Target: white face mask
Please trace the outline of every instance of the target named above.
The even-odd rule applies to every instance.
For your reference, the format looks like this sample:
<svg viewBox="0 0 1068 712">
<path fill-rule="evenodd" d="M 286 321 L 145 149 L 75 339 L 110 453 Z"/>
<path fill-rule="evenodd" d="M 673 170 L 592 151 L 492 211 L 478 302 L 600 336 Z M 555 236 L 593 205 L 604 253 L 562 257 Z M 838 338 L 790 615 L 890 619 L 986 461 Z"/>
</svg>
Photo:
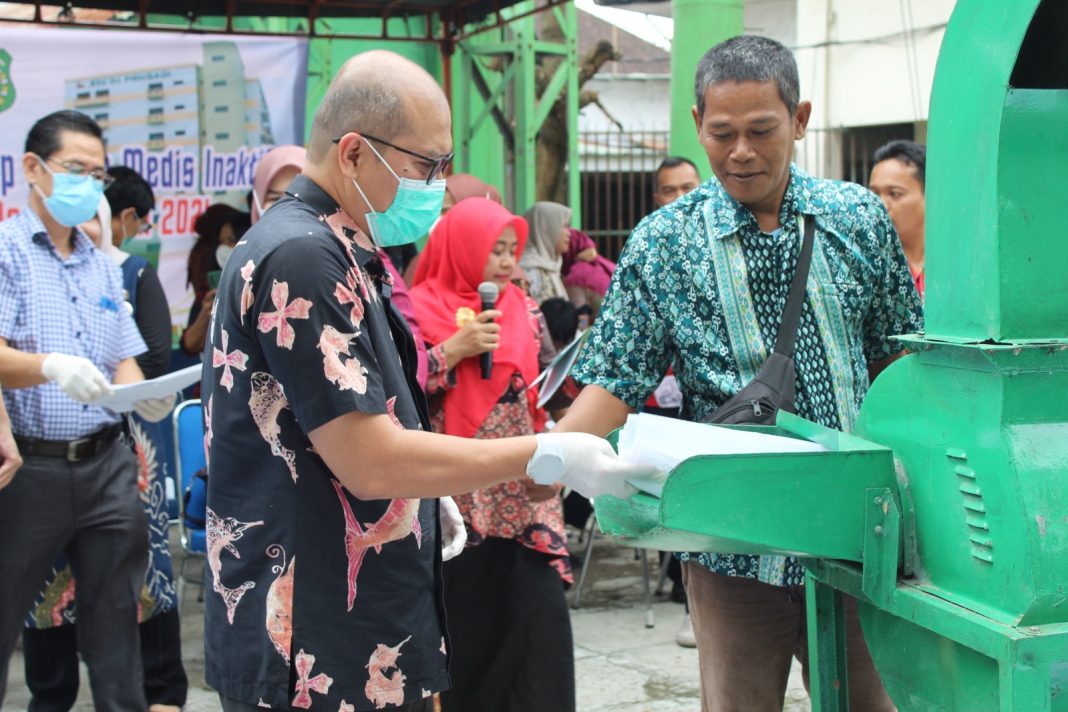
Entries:
<svg viewBox="0 0 1068 712">
<path fill-rule="evenodd" d="M 215 256 L 221 270 L 224 268 L 226 263 L 232 254 L 234 249 L 232 246 L 220 244 L 216 249 Z"/>
</svg>

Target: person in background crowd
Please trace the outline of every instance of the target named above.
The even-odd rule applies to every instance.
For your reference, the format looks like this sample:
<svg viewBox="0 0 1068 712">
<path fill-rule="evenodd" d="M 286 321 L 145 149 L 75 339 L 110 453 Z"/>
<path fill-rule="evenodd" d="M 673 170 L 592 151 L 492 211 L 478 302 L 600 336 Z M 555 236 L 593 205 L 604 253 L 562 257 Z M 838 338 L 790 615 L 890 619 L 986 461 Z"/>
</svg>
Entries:
<svg viewBox="0 0 1068 712">
<path fill-rule="evenodd" d="M 189 254 L 187 270 L 187 286 L 193 286 L 194 296 L 187 326 L 180 339 L 180 345 L 184 353 L 193 356 L 199 356 L 203 350 L 216 290 L 212 280 L 217 280 L 235 246 L 250 225 L 250 215 L 225 204 L 218 203 L 211 206 L 194 221 L 194 229 L 198 238 Z"/>
<path fill-rule="evenodd" d="M 522 268 L 517 265 L 514 267 L 511 279 L 512 284 L 519 288 L 522 293 L 527 296 L 530 296 L 530 281 L 528 276 Z"/>
<path fill-rule="evenodd" d="M 132 413 L 126 415 L 124 439 L 138 460 L 138 489 L 149 528 L 148 565 L 140 598 L 139 621 L 145 693 L 150 712 L 177 712 L 186 701 L 187 679 L 182 663 L 176 589 L 169 549 L 165 490 L 166 464 L 162 458 L 163 434 L 159 425 Z M 121 265 L 127 306 L 149 348 L 136 359 L 147 379 L 165 374 L 171 351 L 168 306 L 157 275 L 146 259 L 117 250 L 112 230 L 126 221 L 139 225 L 155 206 L 151 188 L 138 173 L 124 167 L 112 167 L 108 172 L 115 181 L 107 188 L 96 218 L 81 227 L 100 249 Z M 76 627 L 76 583 L 66 557 L 60 557 L 27 619 L 23 640 L 26 681 L 32 695 L 30 710 L 66 711 L 74 706 L 80 685 Z M 126 216 L 133 211 L 136 222 Z"/>
<path fill-rule="evenodd" d="M 876 150 L 868 187 L 883 201 L 889 213 L 901 243 L 916 288 L 922 301 L 924 297 L 925 225 L 925 175 L 926 153 L 925 146 L 912 141 L 900 140 L 889 142 Z"/>
<path fill-rule="evenodd" d="M 568 223 L 571 217 L 571 209 L 561 204 L 547 201 L 536 202 L 526 213 L 525 217 L 530 227 L 530 238 L 528 248 L 524 251 L 520 264 L 530 279 L 530 295 L 539 304 L 546 299 L 554 297 L 568 298 L 568 294 L 563 282 L 561 273 L 562 256 L 567 250 L 570 239 Z"/>
<path fill-rule="evenodd" d="M 170 363 L 172 335 L 169 307 L 156 268 L 144 258 L 135 257 L 119 249 L 127 238 L 150 231 L 152 227 L 151 218 L 155 205 L 155 197 L 150 184 L 137 172 L 125 166 L 113 166 L 107 170 L 113 181 L 106 191 L 107 208 L 111 213 L 110 227 L 102 230 L 103 239 L 100 248 L 117 262 L 123 270 L 124 284 L 139 332 L 145 340 L 149 350 L 136 359 L 146 378 L 154 378 L 166 373 Z"/>
<path fill-rule="evenodd" d="M 95 249 L 79 225 L 94 217 L 111 177 L 106 173 L 102 130 L 81 112 L 64 110 L 38 120 L 27 135 L 22 167 L 30 189 L 28 206 L 0 224 L 0 380 L 17 447 L 25 460 L 20 473 L 0 493 L 0 672 L 0 708 L 5 688 L 9 657 L 20 634 L 26 614 L 60 553 L 66 553 L 78 582 L 78 649 L 87 666 L 96 709 L 144 712 L 145 708 L 137 612 L 146 564 L 148 532 L 137 488 L 138 467 L 133 453 L 120 443 L 121 417 L 95 403 L 112 392 L 111 386 L 144 380 L 135 358 L 147 349 L 130 313 L 124 306 L 121 271 L 112 259 Z M 134 408 L 149 421 L 164 418 L 174 401 L 142 400 Z"/>
<path fill-rule="evenodd" d="M 609 285 L 616 263 L 598 254 L 596 244 L 586 233 L 574 228 L 569 228 L 569 239 L 568 246 L 562 257 L 561 273 L 569 299 L 576 307 L 589 306 L 594 319 Z"/>
<path fill-rule="evenodd" d="M 551 298 L 541 303 L 540 308 L 556 351 L 560 351 L 573 341 L 577 333 L 579 325 L 579 315 L 578 310 L 570 301 L 560 298 Z"/>
<path fill-rule="evenodd" d="M 575 710 L 572 636 L 563 583 L 572 581 L 558 487 L 539 487 L 522 475 L 513 480 L 455 497 L 467 529 L 468 552 L 444 565 L 445 601 L 453 650 L 451 666 L 454 687 L 441 696 L 445 712 Z M 411 293 L 428 345 L 431 377 L 428 392 L 433 431 L 466 438 L 487 439 L 533 434 L 543 429 L 545 415 L 535 407 L 536 393 L 527 387 L 556 353 L 536 303 L 511 284 L 511 275 L 527 241 L 527 223 L 488 198 L 474 197 L 457 202 L 431 231 L 429 253 L 440 261 L 431 279 L 416 283 Z M 481 311 L 478 287 L 481 282 L 494 282 L 500 290 L 495 309 Z M 493 353 L 491 378 L 480 376 L 480 354 Z"/>
<path fill-rule="evenodd" d="M 294 145 L 280 145 L 273 148 L 261 157 L 256 166 L 253 176 L 252 204 L 250 208 L 250 223 L 255 224 L 269 208 L 283 196 L 290 182 L 302 171 L 306 158 L 306 152 L 303 147 Z"/>
<path fill-rule="evenodd" d="M 461 173 L 453 173 L 446 178 L 446 193 L 442 207 L 442 215 L 448 212 L 451 207 L 462 200 L 472 197 L 479 197 L 488 198 L 500 204 L 501 200 L 499 192 L 474 175 Z"/>
<path fill-rule="evenodd" d="M 376 49 L 348 59 L 328 88 L 312 122 L 306 166 L 290 188 L 238 244 L 232 260 L 243 269 L 224 269 L 208 345 L 214 357 L 204 363 L 203 394 L 208 436 L 208 566 L 212 583 L 205 605 L 205 679 L 218 691 L 224 712 L 254 712 L 264 705 L 359 712 L 386 708 L 414 712 L 433 709 L 432 695 L 450 685 L 440 562 L 463 548 L 464 524 L 456 509 L 435 499 L 513 481 L 525 470 L 537 484 L 562 483 L 590 495 L 630 493 L 626 481 L 649 470 L 622 462 L 604 440 L 580 432 L 482 440 L 432 433 L 425 399 L 414 378 L 414 346 L 409 329 L 389 305 L 392 284 L 376 249 L 420 240 L 439 216 L 453 140 L 448 103 L 438 83 L 423 68 L 393 53 Z"/>
<path fill-rule="evenodd" d="M 804 219 L 814 219 L 815 236 L 807 299 L 802 310 L 796 352 L 798 415 L 828 427 L 850 432 L 872 378 L 904 353 L 892 336 L 923 330 L 921 306 L 889 216 L 876 196 L 858 185 L 814 178 L 792 163 L 794 143 L 804 137 L 812 104 L 800 100 L 796 60 L 784 45 L 762 36 L 736 36 L 711 48 L 699 62 L 695 78 L 694 124 L 715 178 L 645 218 L 629 237 L 601 311 L 572 375 L 586 386 L 553 432 L 579 431 L 605 435 L 640 408 L 673 362 L 683 396 L 683 418 L 701 422 L 754 378 L 774 344 L 801 247 Z M 781 712 L 792 658 L 797 655 L 804 671 L 808 666 L 803 566 L 793 557 L 683 553 L 683 571 L 699 655 L 703 711 Z M 845 597 L 849 708 L 871 712 L 894 709 L 867 652 L 854 600 Z M 752 506 L 786 508 L 791 502 L 757 501 Z"/>
<path fill-rule="evenodd" d="M 696 165 L 687 158 L 679 156 L 669 156 L 662 161 L 654 173 L 654 185 L 653 200 L 656 207 L 662 207 L 695 190 L 701 183 L 700 175 Z"/>
</svg>

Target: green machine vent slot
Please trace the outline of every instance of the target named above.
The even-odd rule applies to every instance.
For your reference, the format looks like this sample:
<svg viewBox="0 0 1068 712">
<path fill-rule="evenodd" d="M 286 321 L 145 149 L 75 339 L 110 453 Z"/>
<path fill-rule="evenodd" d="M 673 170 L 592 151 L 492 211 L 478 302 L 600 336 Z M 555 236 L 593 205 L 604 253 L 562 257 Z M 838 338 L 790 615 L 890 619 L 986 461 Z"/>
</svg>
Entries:
<svg viewBox="0 0 1068 712">
<path fill-rule="evenodd" d="M 993 541 L 989 534 L 989 526 L 986 516 L 986 509 L 976 471 L 966 464 L 967 456 L 965 451 L 955 448 L 947 448 L 946 457 L 953 463 L 953 471 L 958 477 L 958 489 L 961 493 L 972 557 L 985 563 L 993 564 Z"/>
</svg>

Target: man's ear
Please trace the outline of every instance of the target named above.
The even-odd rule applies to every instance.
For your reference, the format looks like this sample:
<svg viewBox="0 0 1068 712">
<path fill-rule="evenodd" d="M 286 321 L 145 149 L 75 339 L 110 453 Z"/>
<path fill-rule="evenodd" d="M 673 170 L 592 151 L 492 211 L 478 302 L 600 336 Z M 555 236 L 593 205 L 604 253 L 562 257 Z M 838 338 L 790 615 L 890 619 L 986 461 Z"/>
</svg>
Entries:
<svg viewBox="0 0 1068 712">
<path fill-rule="evenodd" d="M 812 105 L 810 101 L 800 101 L 797 106 L 794 117 L 794 136 L 795 140 L 803 139 L 806 134 L 807 125 L 811 115 Z"/>
<path fill-rule="evenodd" d="M 32 184 L 39 182 L 42 173 L 46 172 L 41 165 L 41 161 L 35 153 L 26 152 L 22 158 L 22 165 L 26 181 Z"/>
<path fill-rule="evenodd" d="M 350 179 L 354 178 L 359 167 L 366 154 L 365 141 L 361 135 L 354 132 L 350 132 L 341 137 L 337 145 L 337 159 L 339 172 L 346 178 Z"/>
</svg>

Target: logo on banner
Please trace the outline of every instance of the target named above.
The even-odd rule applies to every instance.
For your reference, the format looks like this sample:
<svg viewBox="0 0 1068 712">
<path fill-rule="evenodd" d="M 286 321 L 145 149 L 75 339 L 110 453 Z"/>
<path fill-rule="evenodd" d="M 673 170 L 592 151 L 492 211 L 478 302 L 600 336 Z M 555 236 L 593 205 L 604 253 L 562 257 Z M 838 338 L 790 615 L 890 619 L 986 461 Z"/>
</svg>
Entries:
<svg viewBox="0 0 1068 712">
<path fill-rule="evenodd" d="M 14 104 L 16 93 L 10 72 L 11 56 L 6 50 L 0 49 L 0 113 L 6 110 Z"/>
</svg>

